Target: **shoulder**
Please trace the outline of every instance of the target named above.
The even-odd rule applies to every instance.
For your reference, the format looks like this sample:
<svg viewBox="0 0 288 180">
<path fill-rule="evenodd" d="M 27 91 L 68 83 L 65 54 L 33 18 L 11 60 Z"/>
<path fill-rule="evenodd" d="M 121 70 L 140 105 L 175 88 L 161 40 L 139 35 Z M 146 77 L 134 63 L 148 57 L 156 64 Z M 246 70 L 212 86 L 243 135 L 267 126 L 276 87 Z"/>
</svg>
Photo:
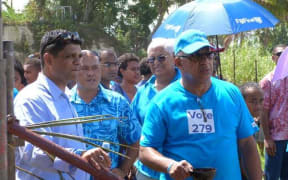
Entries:
<svg viewBox="0 0 288 180">
<path fill-rule="evenodd" d="M 214 78 L 212 78 L 212 85 L 214 88 L 215 93 L 218 98 L 223 98 L 227 97 L 232 98 L 232 100 L 236 102 L 240 98 L 242 97 L 241 93 L 238 87 L 235 85 L 229 82 L 221 80 Z"/>
<path fill-rule="evenodd" d="M 230 82 L 229 82 L 222 80 L 212 77 L 211 79 L 212 85 L 216 87 L 217 88 L 227 90 L 234 90 L 238 91 L 239 89 L 237 86 Z"/>
<path fill-rule="evenodd" d="M 102 97 L 108 101 L 109 103 L 113 103 L 124 104 L 126 105 L 127 103 L 129 107 L 129 104 L 125 97 L 124 97 L 119 93 L 109 89 L 101 88 Z"/>
<path fill-rule="evenodd" d="M 153 102 L 157 104 L 164 103 L 166 102 L 164 101 L 168 101 L 172 99 L 178 99 L 179 95 L 183 94 L 184 93 L 184 89 L 181 85 L 179 80 L 176 81 L 170 84 L 159 92 L 157 93 L 153 99 Z"/>
<path fill-rule="evenodd" d="M 272 71 L 263 77 L 263 78 L 259 83 L 260 87 L 263 88 L 267 87 L 267 86 L 271 85 L 271 82 L 274 74 L 274 70 Z"/>
<path fill-rule="evenodd" d="M 23 104 L 29 102 L 40 102 L 44 97 L 48 95 L 48 92 L 45 91 L 45 88 L 40 85 L 36 83 L 33 83 L 27 86 L 19 92 L 14 101 L 14 104 Z"/>
</svg>

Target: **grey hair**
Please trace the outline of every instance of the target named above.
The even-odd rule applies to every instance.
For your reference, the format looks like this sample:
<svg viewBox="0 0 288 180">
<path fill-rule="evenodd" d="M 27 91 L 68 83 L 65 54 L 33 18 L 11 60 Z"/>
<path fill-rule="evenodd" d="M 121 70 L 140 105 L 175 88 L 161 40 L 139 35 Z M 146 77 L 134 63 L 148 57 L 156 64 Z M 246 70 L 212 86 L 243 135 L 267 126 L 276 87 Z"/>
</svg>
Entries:
<svg viewBox="0 0 288 180">
<path fill-rule="evenodd" d="M 166 51 L 171 54 L 175 53 L 174 52 L 174 47 L 175 39 L 159 38 L 155 38 L 154 40 L 153 38 L 147 49 L 147 54 L 148 54 L 150 50 L 158 47 L 163 47 L 165 51 Z"/>
</svg>

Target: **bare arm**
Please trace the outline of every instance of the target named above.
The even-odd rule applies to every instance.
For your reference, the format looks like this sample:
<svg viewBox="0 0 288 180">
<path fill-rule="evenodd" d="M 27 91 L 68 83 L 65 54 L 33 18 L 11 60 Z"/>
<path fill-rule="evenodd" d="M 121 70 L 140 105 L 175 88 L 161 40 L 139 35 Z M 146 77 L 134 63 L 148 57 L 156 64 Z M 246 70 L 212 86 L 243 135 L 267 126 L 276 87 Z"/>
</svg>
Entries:
<svg viewBox="0 0 288 180">
<path fill-rule="evenodd" d="M 261 167 L 259 154 L 257 148 L 256 143 L 253 137 L 254 136 L 248 136 L 250 137 L 239 140 L 239 147 L 240 151 L 243 156 L 244 161 L 244 165 L 246 168 L 249 179 L 256 180 L 261 180 L 262 178 L 262 172 Z"/>
<path fill-rule="evenodd" d="M 125 158 L 125 159 L 119 166 L 119 168 L 116 168 L 111 171 L 117 174 L 122 177 L 124 177 L 128 174 L 130 169 L 138 156 L 138 150 L 130 148 L 127 148 L 127 153 L 126 155 L 131 158 L 129 159 Z M 131 145 L 129 146 L 132 146 L 134 148 L 139 148 L 139 142 L 137 142 Z"/>
<path fill-rule="evenodd" d="M 151 147 L 144 147 L 140 146 L 140 150 L 139 157 L 142 163 L 151 168 L 157 171 L 168 173 L 174 179 L 181 180 L 186 178 L 190 176 L 190 172 L 194 171 L 192 165 L 188 162 L 184 160 L 178 162 L 172 159 L 168 158 L 164 156 L 155 149 Z M 170 172 L 167 172 L 168 166 L 170 166 L 169 171 Z"/>
<path fill-rule="evenodd" d="M 269 111 L 265 109 L 264 109 L 260 119 L 260 122 L 263 129 L 264 137 L 264 144 L 266 151 L 270 156 L 274 156 L 276 152 L 276 146 L 274 140 L 271 138 L 269 130 L 269 122 L 268 124 L 269 116 Z"/>
</svg>

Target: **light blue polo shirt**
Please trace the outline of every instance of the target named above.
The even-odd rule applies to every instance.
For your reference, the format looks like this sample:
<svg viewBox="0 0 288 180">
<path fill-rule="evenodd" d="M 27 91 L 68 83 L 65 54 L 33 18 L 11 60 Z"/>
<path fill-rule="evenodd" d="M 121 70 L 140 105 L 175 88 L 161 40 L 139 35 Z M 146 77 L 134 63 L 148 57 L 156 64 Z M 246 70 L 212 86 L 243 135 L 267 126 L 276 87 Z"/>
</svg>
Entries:
<svg viewBox="0 0 288 180">
<path fill-rule="evenodd" d="M 240 180 L 241 178 L 238 156 L 238 149 L 237 142 L 239 139 L 246 138 L 254 134 L 253 119 L 249 112 L 244 100 L 238 88 L 230 83 L 211 78 L 212 83 L 210 89 L 200 97 L 197 96 L 184 89 L 179 80 L 175 82 L 155 96 L 149 106 L 142 130 L 142 134 L 140 142 L 140 146 L 147 147 L 152 147 L 158 150 L 165 156 L 173 159 L 177 161 L 186 160 L 193 165 L 194 168 L 207 167 L 212 167 L 216 168 L 216 173 L 215 180 Z M 167 174 L 161 172 L 160 179 L 171 179 L 171 177 Z M 205 114 L 206 120 L 203 117 L 203 110 Z"/>
<path fill-rule="evenodd" d="M 145 116 L 147 112 L 147 108 L 152 99 L 158 92 L 154 85 L 156 78 L 154 74 L 143 86 L 138 89 L 138 91 L 135 96 L 131 105 L 133 113 L 139 121 L 142 126 Z M 137 160 L 134 164 L 138 171 L 147 176 L 156 179 L 160 178 L 159 177 L 159 173 L 151 169 L 146 166 L 139 160 Z M 176 73 L 171 83 L 181 78 L 181 74 L 178 68 L 175 68 Z"/>
</svg>

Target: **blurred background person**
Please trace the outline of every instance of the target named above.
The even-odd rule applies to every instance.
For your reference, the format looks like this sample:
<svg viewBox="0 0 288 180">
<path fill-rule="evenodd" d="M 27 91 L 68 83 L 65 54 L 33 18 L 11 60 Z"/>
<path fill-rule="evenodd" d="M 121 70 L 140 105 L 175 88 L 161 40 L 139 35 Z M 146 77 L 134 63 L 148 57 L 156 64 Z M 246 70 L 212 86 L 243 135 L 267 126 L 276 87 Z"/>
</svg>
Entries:
<svg viewBox="0 0 288 180">
<path fill-rule="evenodd" d="M 174 41 L 170 39 L 156 38 L 150 43 L 147 49 L 148 59 L 148 64 L 153 74 L 151 78 L 141 87 L 139 89 L 135 96 L 135 97 L 131 105 L 133 112 L 139 121 L 142 127 L 144 121 L 145 116 L 147 113 L 147 108 L 154 97 L 156 95 L 165 88 L 171 83 L 181 78 L 181 74 L 178 68 L 175 67 L 173 49 Z M 137 180 L 146 180 L 159 179 L 160 173 L 146 166 L 138 159 L 134 164 L 137 170 L 136 175 Z"/>
<path fill-rule="evenodd" d="M 22 90 L 27 84 L 26 80 L 24 76 L 24 71 L 23 66 L 21 62 L 19 60 L 15 59 L 14 68 L 14 86 L 17 90 L 18 91 Z"/>
<path fill-rule="evenodd" d="M 240 90 L 243 96 L 250 113 L 254 119 L 254 120 L 257 124 L 259 128 L 259 132 L 255 133 L 255 135 L 254 135 L 257 142 L 258 146 L 260 150 L 261 155 L 265 154 L 264 153 L 264 137 L 263 130 L 260 123 L 260 117 L 262 113 L 263 109 L 263 105 L 264 95 L 263 91 L 257 83 L 253 82 L 249 82 L 240 86 Z"/>
<path fill-rule="evenodd" d="M 127 99 L 129 103 L 131 103 L 137 91 L 137 89 L 136 84 L 141 80 L 140 71 L 139 59 L 135 54 L 131 53 L 125 53 L 118 58 L 119 63 L 118 76 L 120 76 L 122 80 L 120 84 L 119 83 L 115 83 L 112 89 L 117 92 L 118 92 L 122 95 Z"/>
<path fill-rule="evenodd" d="M 102 67 L 101 70 L 101 83 L 103 87 L 107 89 L 111 89 L 112 88 L 111 81 L 115 81 L 117 77 L 118 68 L 119 64 L 118 61 L 117 56 L 114 50 L 110 49 L 105 49 L 107 50 L 101 50 L 100 53 L 100 62 Z"/>
<path fill-rule="evenodd" d="M 24 68 L 24 76 L 26 79 L 28 84 L 32 83 L 33 82 L 37 79 L 39 71 L 40 73 L 41 71 L 41 60 L 37 58 L 27 58 L 25 61 L 23 68 Z"/>
<path fill-rule="evenodd" d="M 152 73 L 150 67 L 149 68 L 147 57 L 145 57 L 141 59 L 140 64 L 140 74 L 142 77 L 141 76 L 141 80 L 137 85 L 137 87 L 139 87 L 146 83 L 150 78 L 152 75 Z"/>
<path fill-rule="evenodd" d="M 266 75 L 259 83 L 264 93 L 263 113 L 260 119 L 264 134 L 265 158 L 265 180 L 284 179 L 288 179 L 288 154 L 286 151 L 286 145 L 288 141 L 288 135 L 287 110 L 288 106 L 287 97 L 287 78 L 282 79 L 272 83 L 273 76 L 276 68 L 274 68 L 271 72 Z M 279 58 L 285 49 L 286 45 L 281 44 L 275 46 L 272 51 L 272 59 L 277 65 Z"/>
</svg>

